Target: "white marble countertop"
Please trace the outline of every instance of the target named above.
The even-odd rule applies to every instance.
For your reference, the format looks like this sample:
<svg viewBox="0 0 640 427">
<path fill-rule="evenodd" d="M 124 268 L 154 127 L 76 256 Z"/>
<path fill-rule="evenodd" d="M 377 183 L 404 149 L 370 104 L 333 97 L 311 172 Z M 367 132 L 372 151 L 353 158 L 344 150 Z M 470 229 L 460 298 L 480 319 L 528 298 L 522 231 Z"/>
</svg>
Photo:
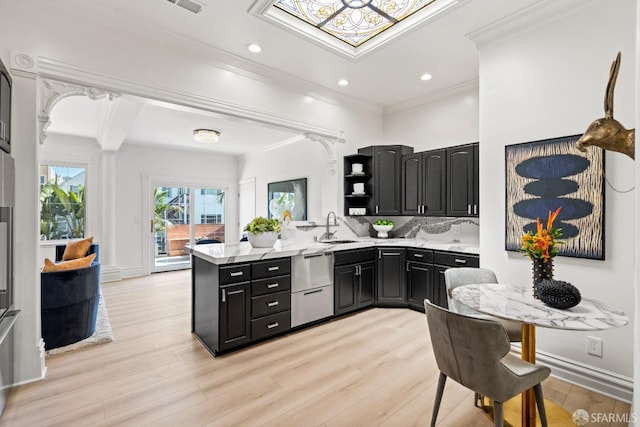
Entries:
<svg viewBox="0 0 640 427">
<path fill-rule="evenodd" d="M 583 298 L 577 306 L 567 309 L 558 309 L 550 307 L 532 296 L 532 287 L 523 287 L 506 284 L 473 284 L 457 287 L 452 292 L 452 297 L 461 303 L 478 311 L 498 317 L 518 321 L 543 327 L 572 330 L 601 330 L 624 326 L 629 322 L 628 316 L 623 312 L 615 308 L 594 300 Z"/>
<path fill-rule="evenodd" d="M 394 239 L 355 238 L 353 243 L 341 243 L 337 244 L 313 242 L 290 240 L 278 240 L 274 246 L 269 248 L 253 248 L 249 242 L 225 243 L 194 245 L 188 245 L 184 248 L 193 255 L 215 264 L 226 264 L 309 254 L 330 252 L 371 247 L 390 246 L 439 250 L 463 253 L 475 255 L 479 254 L 479 246 L 460 243 L 429 242 L 425 240 L 400 238 Z"/>
</svg>

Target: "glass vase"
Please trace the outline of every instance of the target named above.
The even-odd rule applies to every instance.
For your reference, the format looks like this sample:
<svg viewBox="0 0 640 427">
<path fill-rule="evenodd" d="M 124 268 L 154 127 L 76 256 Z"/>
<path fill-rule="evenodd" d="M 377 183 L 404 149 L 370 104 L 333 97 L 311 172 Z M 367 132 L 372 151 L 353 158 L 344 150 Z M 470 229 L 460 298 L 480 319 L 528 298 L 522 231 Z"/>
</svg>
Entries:
<svg viewBox="0 0 640 427">
<path fill-rule="evenodd" d="M 546 279 L 553 280 L 553 260 L 554 259 L 550 258 L 546 260 L 537 258 L 532 260 L 533 262 L 533 294 L 534 298 L 538 298 L 538 292 L 537 288 L 541 281 Z"/>
</svg>

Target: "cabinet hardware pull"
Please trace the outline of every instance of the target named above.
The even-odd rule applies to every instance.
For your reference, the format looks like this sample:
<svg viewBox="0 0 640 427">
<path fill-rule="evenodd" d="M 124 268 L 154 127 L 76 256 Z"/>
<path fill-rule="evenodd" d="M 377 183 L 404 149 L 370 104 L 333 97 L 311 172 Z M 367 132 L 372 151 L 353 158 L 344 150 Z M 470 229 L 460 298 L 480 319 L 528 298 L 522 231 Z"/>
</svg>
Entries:
<svg viewBox="0 0 640 427">
<path fill-rule="evenodd" d="M 382 259 L 382 250 L 379 250 L 379 259 Z"/>
<path fill-rule="evenodd" d="M 470 203 L 468 206 L 468 214 L 471 215 L 472 210 L 471 210 L 472 208 Z"/>
<path fill-rule="evenodd" d="M 376 206 L 376 214 L 378 214 L 379 208 L 380 207 Z"/>
<path fill-rule="evenodd" d="M 423 255 L 421 254 L 414 254 L 414 257 L 417 258 L 423 258 Z"/>
<path fill-rule="evenodd" d="M 421 205 L 417 205 L 417 212 L 420 213 L 421 213 Z"/>
<path fill-rule="evenodd" d="M 410 262 L 407 262 L 406 265 L 406 272 L 409 272 L 410 270 Z"/>
<path fill-rule="evenodd" d="M 276 322 L 275 323 L 269 324 L 267 326 L 268 329 L 272 329 L 278 327 L 280 323 Z"/>
<path fill-rule="evenodd" d="M 222 289 L 222 302 L 226 302 L 226 290 L 224 289 Z"/>
<path fill-rule="evenodd" d="M 424 204 L 422 208 L 422 213 L 424 214 L 427 208 L 426 204 L 425 206 Z"/>
<path fill-rule="evenodd" d="M 474 214 L 478 214 L 478 209 L 477 204 L 474 204 Z"/>
<path fill-rule="evenodd" d="M 243 274 L 243 272 L 242 271 L 239 271 L 235 272 L 230 272 L 230 276 L 233 277 L 242 276 Z"/>
<path fill-rule="evenodd" d="M 272 302 L 268 302 L 267 305 L 269 307 L 273 307 L 279 305 L 279 301 L 274 301 Z"/>
<path fill-rule="evenodd" d="M 271 267 L 268 267 L 268 271 L 277 271 L 279 270 L 279 266 L 275 266 Z"/>
<path fill-rule="evenodd" d="M 322 292 L 324 290 L 322 289 L 319 289 L 315 290 L 303 293 L 304 296 L 308 295 Z"/>
<path fill-rule="evenodd" d="M 270 284 L 267 284 L 267 288 L 270 289 L 271 289 L 275 288 L 279 286 L 279 283 L 274 283 Z"/>
<path fill-rule="evenodd" d="M 320 253 L 318 254 L 314 254 L 304 255 L 303 258 L 305 259 L 319 257 L 326 255 L 324 253 Z"/>
<path fill-rule="evenodd" d="M 456 264 L 457 263 L 466 264 L 467 262 L 466 260 L 462 259 L 455 259 Z"/>
</svg>

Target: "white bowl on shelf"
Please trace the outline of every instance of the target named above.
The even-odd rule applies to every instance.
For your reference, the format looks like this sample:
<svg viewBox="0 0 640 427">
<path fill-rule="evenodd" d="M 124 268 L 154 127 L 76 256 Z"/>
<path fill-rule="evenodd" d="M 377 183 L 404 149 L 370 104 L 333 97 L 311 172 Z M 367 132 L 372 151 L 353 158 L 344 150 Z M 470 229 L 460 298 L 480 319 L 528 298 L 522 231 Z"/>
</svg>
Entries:
<svg viewBox="0 0 640 427">
<path fill-rule="evenodd" d="M 388 232 L 392 230 L 393 229 L 393 225 L 379 225 L 373 224 L 373 228 L 377 231 L 377 237 L 380 238 L 388 238 Z"/>
</svg>

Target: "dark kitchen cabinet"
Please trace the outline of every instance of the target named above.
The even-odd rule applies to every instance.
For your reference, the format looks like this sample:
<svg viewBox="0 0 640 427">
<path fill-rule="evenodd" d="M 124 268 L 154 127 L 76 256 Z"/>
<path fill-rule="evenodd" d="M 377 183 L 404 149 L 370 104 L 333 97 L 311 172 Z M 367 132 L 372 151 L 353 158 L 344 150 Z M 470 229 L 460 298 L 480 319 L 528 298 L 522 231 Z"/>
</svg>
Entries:
<svg viewBox="0 0 640 427">
<path fill-rule="evenodd" d="M 446 291 L 446 284 L 444 276 L 444 271 L 449 268 L 464 267 L 479 267 L 479 257 L 475 255 L 464 254 L 460 253 L 440 251 L 434 251 L 433 255 L 434 271 L 434 277 L 433 281 L 434 285 L 432 291 L 428 297 L 435 304 L 448 308 L 448 301 Z"/>
<path fill-rule="evenodd" d="M 345 314 L 371 305 L 375 302 L 375 275 L 374 249 L 362 249 L 364 250 L 342 251 L 334 253 L 334 311 L 335 315 Z"/>
<path fill-rule="evenodd" d="M 11 152 L 11 90 L 12 80 L 7 70 L 0 61 L 0 148 L 7 152 Z"/>
<path fill-rule="evenodd" d="M 429 292 L 434 286 L 433 277 L 433 252 L 429 250 L 415 249 L 407 249 L 407 302 L 409 307 L 419 311 L 424 312 L 424 300 L 430 295 Z"/>
<path fill-rule="evenodd" d="M 405 248 L 378 248 L 377 275 L 377 306 L 407 306 L 405 258 Z"/>
<path fill-rule="evenodd" d="M 285 258 L 224 265 L 217 265 L 193 256 L 192 261 L 192 331 L 211 352 L 216 355 L 252 342 L 288 331 L 291 327 L 290 258 Z"/>
<path fill-rule="evenodd" d="M 446 195 L 447 203 L 446 214 L 449 216 L 478 216 L 478 183 L 479 177 L 478 148 L 478 144 L 471 144 L 462 146 L 448 148 L 446 151 L 447 159 L 447 188 Z"/>
<path fill-rule="evenodd" d="M 402 215 L 402 155 L 413 153 L 413 148 L 399 145 L 393 145 L 391 146 L 372 146 L 359 149 L 357 153 L 371 156 L 373 167 L 373 199 L 371 215 Z"/>
<path fill-rule="evenodd" d="M 402 215 L 435 215 L 444 216 L 446 212 L 446 150 L 435 150 L 402 156 Z"/>
<path fill-rule="evenodd" d="M 239 284 L 221 286 L 219 329 L 220 331 L 220 352 L 250 341 L 250 283 L 246 282 Z"/>
</svg>

